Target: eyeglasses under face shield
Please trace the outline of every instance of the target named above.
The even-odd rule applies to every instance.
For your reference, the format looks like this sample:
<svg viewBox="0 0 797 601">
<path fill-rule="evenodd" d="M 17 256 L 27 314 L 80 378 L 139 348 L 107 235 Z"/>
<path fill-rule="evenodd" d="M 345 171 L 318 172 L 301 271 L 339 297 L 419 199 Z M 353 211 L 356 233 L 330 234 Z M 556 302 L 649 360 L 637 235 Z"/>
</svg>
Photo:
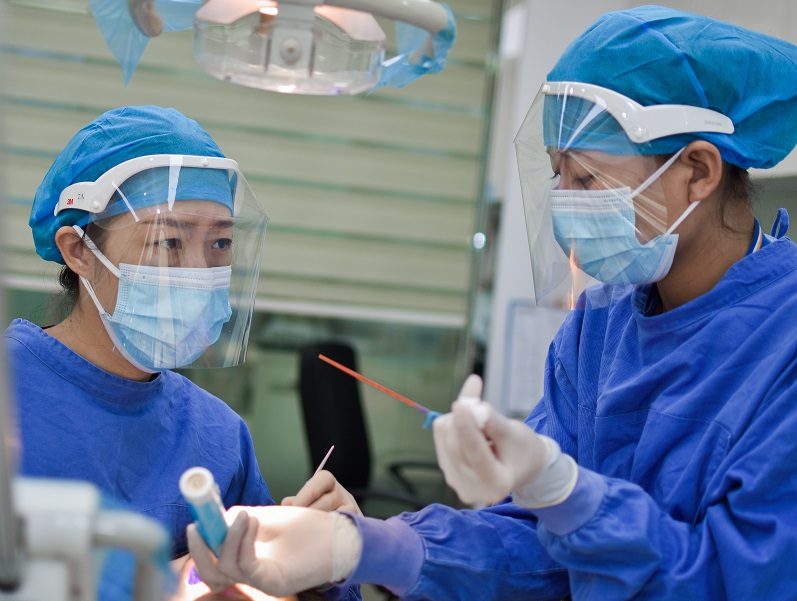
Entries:
<svg viewBox="0 0 797 601">
<path fill-rule="evenodd" d="M 178 367 L 226 367 L 243 363 L 253 312 L 265 233 L 268 218 L 233 159 L 180 155 L 148 155 L 121 163 L 93 182 L 79 182 L 64 189 L 54 212 L 76 209 L 88 212 L 78 224 L 87 235 L 87 244 L 119 280 L 116 302 L 103 302 L 112 339 L 124 355 L 151 372 Z M 155 335 L 143 336 L 140 330 L 146 330 Z M 106 282 L 116 279 L 106 273 Z"/>
<path fill-rule="evenodd" d="M 725 116 L 709 109 L 682 105 L 657 105 L 645 107 L 618 93 L 599 86 L 574 82 L 546 82 L 541 88 L 519 130 L 515 142 L 527 230 L 530 245 L 536 302 L 550 307 L 572 308 L 582 289 L 599 281 L 610 283 L 639 283 L 653 281 L 669 268 L 677 236 L 670 237 L 672 227 L 679 220 L 684 208 L 669 207 L 660 177 L 684 146 L 682 134 L 705 132 L 733 133 L 733 123 Z M 642 252 L 627 252 L 630 245 L 646 247 Z"/>
</svg>

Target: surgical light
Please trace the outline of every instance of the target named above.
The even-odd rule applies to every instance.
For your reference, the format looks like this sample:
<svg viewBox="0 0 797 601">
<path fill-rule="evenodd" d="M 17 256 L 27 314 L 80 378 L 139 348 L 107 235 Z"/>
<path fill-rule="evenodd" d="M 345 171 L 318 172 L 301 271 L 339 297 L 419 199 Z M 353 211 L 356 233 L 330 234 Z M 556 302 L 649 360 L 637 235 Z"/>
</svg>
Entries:
<svg viewBox="0 0 797 601">
<path fill-rule="evenodd" d="M 398 61 L 405 61 L 408 69 L 440 54 L 435 47 L 435 36 L 452 28 L 448 12 L 440 5 L 430 0 L 209 0 L 196 12 L 194 27 L 194 57 L 203 68 L 216 78 L 249 87 L 285 93 L 316 95 L 351 95 L 371 89 L 383 82 L 383 72 Z M 409 53 L 385 60 L 385 34 L 374 16 L 396 20 L 427 32 L 426 39 Z"/>
</svg>

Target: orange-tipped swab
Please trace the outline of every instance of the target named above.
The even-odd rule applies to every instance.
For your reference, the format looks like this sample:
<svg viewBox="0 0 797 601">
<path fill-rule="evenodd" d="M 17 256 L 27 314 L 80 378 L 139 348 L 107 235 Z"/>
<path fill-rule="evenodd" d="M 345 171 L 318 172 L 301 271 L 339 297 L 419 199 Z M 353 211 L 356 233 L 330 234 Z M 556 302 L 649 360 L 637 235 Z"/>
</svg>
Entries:
<svg viewBox="0 0 797 601">
<path fill-rule="evenodd" d="M 329 358 L 322 354 L 319 354 L 319 358 L 329 364 L 359 380 L 396 399 L 426 414 L 433 413 L 427 408 L 403 396 L 343 365 Z"/>
</svg>

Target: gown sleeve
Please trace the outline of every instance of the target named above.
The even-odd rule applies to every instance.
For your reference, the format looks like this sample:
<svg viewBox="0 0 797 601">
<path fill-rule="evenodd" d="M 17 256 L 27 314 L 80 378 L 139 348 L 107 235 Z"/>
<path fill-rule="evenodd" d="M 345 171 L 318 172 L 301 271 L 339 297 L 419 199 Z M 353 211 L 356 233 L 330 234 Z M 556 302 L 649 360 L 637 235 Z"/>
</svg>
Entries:
<svg viewBox="0 0 797 601">
<path fill-rule="evenodd" d="M 602 476 L 581 468 L 578 486 L 598 493 L 599 501 L 592 516 L 568 511 L 566 504 L 536 512 L 540 519 L 539 538 L 552 557 L 570 570 L 573 600 L 613 600 L 647 598 L 748 600 L 792 598 L 795 584 L 790 560 L 797 552 L 797 440 L 794 435 L 797 421 L 792 405 L 797 386 L 791 386 L 774 401 L 760 410 L 754 421 L 728 454 L 717 477 L 717 489 L 706 500 L 705 510 L 695 523 L 679 521 L 660 509 L 655 500 L 640 487 L 627 481 Z"/>
<path fill-rule="evenodd" d="M 728 449 L 701 499 L 700 511 L 693 521 L 682 521 L 667 513 L 646 490 L 627 480 L 608 477 L 580 467 L 578 483 L 572 497 L 559 506 L 536 510 L 539 540 L 552 559 L 568 570 L 573 601 L 644 599 L 715 599 L 732 600 L 792 598 L 795 585 L 791 560 L 797 553 L 797 417 L 793 402 L 797 395 L 797 366 L 792 365 L 780 374 L 749 418 L 745 428 L 733 436 L 728 432 Z M 556 431 L 569 417 L 558 407 L 558 415 L 549 407 L 529 417 L 544 431 Z M 557 437 L 564 449 L 568 440 Z"/>
</svg>

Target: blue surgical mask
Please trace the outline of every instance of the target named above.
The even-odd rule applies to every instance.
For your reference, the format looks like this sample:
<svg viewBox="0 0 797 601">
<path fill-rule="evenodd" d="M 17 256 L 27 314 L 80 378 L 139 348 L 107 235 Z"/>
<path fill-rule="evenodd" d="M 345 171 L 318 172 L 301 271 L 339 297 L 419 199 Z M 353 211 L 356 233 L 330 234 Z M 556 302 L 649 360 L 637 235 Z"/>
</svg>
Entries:
<svg viewBox="0 0 797 601">
<path fill-rule="evenodd" d="M 582 271 L 602 282 L 610 284 L 642 284 L 655 282 L 665 278 L 671 267 L 679 236 L 672 233 L 699 203 L 694 201 L 666 232 L 657 236 L 646 243 L 640 243 L 636 235 L 634 204 L 633 199 L 651 184 L 678 158 L 683 149 L 674 155 L 641 185 L 633 192 L 629 187 L 600 190 L 549 190 L 549 197 L 555 238 L 562 249 Z"/>
<path fill-rule="evenodd" d="M 143 371 L 151 373 L 185 366 L 192 363 L 219 338 L 223 326 L 230 318 L 229 290 L 231 279 L 231 267 L 195 268 L 156 267 L 121 263 L 117 269 L 86 236 L 87 246 L 120 281 L 116 306 L 112 315 L 103 309 L 91 285 L 85 278 L 81 278 L 100 314 L 104 326 L 118 351 L 132 364 Z"/>
</svg>

